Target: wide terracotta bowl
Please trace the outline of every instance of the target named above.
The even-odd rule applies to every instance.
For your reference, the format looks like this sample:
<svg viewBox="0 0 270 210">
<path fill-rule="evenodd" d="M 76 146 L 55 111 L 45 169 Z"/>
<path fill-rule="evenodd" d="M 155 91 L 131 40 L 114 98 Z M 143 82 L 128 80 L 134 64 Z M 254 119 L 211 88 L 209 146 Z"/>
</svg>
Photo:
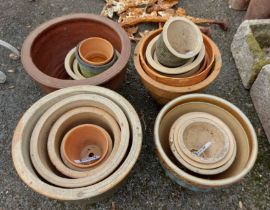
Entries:
<svg viewBox="0 0 270 210">
<path fill-rule="evenodd" d="M 258 149 L 257 137 L 254 129 L 248 118 L 236 106 L 221 98 L 215 96 L 204 94 L 191 94 L 176 98 L 164 106 L 158 115 L 156 119 L 154 130 L 154 140 L 160 162 L 167 175 L 178 184 L 194 191 L 208 191 L 212 189 L 222 188 L 240 181 L 252 168 L 256 160 Z M 183 168 L 174 157 L 170 149 L 169 136 L 170 129 L 174 122 L 182 115 L 189 112 L 199 112 L 202 111 L 214 115 L 226 123 L 234 135 L 237 149 L 235 160 L 229 168 L 224 172 L 210 177 L 196 174 Z"/>
<path fill-rule="evenodd" d="M 198 71 L 192 75 L 183 74 L 177 75 L 169 75 L 160 73 L 154 70 L 151 66 L 147 64 L 145 56 L 147 46 L 152 39 L 162 32 L 162 29 L 158 29 L 150 34 L 143 38 L 140 47 L 139 52 L 141 64 L 146 73 L 153 79 L 166 85 L 180 87 L 186 86 L 190 86 L 200 82 L 206 78 L 211 70 L 214 64 L 215 58 L 215 54 L 214 50 L 216 49 L 213 42 L 210 38 L 203 34 L 203 38 L 206 51 L 205 56 L 205 65 L 204 63 Z"/>
<path fill-rule="evenodd" d="M 14 165 L 21 179 L 31 188 L 35 191 L 43 195 L 53 199 L 69 201 L 79 201 L 86 200 L 89 202 L 95 202 L 103 198 L 111 195 L 124 181 L 136 162 L 140 153 L 142 142 L 142 130 L 138 115 L 135 110 L 127 100 L 117 93 L 108 89 L 96 86 L 76 86 L 56 91 L 42 98 L 29 108 L 22 117 L 18 124 L 13 137 L 12 150 L 12 154 Z M 56 103 L 68 97 L 77 95 L 79 94 L 97 94 L 113 101 L 124 113 L 128 121 L 131 133 L 130 142 L 126 155 L 119 166 L 108 176 L 97 183 L 85 187 L 69 189 L 50 184 L 39 176 L 32 163 L 29 152 L 31 136 L 35 125 L 40 118 L 47 109 Z"/>
<path fill-rule="evenodd" d="M 164 104 L 177 97 L 186 94 L 197 92 L 199 92 L 205 89 L 216 79 L 220 72 L 222 64 L 221 55 L 216 45 L 213 42 L 214 50 L 215 48 L 214 53 L 215 61 L 213 66 L 210 71 L 209 75 L 202 81 L 196 84 L 188 86 L 181 87 L 177 87 L 163 84 L 163 83 L 157 81 L 150 77 L 145 71 L 140 60 L 139 51 L 142 46 L 143 40 L 143 38 L 137 45 L 135 50 L 134 57 L 134 63 L 136 70 L 139 75 L 142 82 L 145 87 L 150 93 L 153 98 L 160 104 Z"/>
<path fill-rule="evenodd" d="M 50 92 L 59 89 L 72 86 L 81 85 L 101 85 L 112 89 L 116 89 L 120 87 L 126 74 L 126 66 L 129 59 L 131 47 L 130 41 L 126 33 L 121 27 L 120 25 L 104 17 L 91 14 L 73 14 L 55 18 L 37 27 L 26 39 L 23 44 L 21 54 L 21 61 L 26 71 L 35 82 L 46 92 Z M 115 64 L 107 70 L 96 76 L 82 80 L 72 80 L 66 72 L 64 66 L 65 57 L 69 51 L 77 45 L 81 41 L 90 37 L 100 37 L 109 41 L 118 52 L 120 52 L 120 56 Z"/>
<path fill-rule="evenodd" d="M 64 135 L 72 128 L 81 124 L 90 123 L 100 126 L 108 132 L 112 139 L 113 143 L 110 147 L 110 151 L 113 149 L 113 153 L 108 154 L 106 159 L 110 157 L 110 161 L 109 161 L 100 167 L 106 167 L 106 164 L 111 164 L 112 158 L 119 147 L 121 142 L 121 131 L 119 126 L 116 120 L 109 113 L 102 109 L 94 107 L 80 107 L 71 110 L 62 115 L 53 125 L 50 130 L 48 137 L 47 147 L 48 155 L 52 164 L 55 166 L 58 171 L 65 175 L 69 177 L 76 178 L 80 178 L 90 176 L 89 170 L 85 169 L 80 169 L 78 173 L 78 168 L 74 168 L 74 167 L 70 165 L 68 166 L 63 163 L 59 149 L 61 145 Z"/>
</svg>

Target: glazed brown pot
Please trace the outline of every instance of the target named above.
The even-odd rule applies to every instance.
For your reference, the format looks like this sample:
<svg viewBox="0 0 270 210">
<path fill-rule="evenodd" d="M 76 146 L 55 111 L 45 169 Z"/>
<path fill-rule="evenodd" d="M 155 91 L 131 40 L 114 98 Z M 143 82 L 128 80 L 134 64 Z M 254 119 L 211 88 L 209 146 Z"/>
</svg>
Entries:
<svg viewBox="0 0 270 210">
<path fill-rule="evenodd" d="M 164 104 L 177 97 L 186 94 L 197 92 L 199 92 L 208 87 L 217 77 L 219 75 L 222 64 L 221 55 L 217 47 L 213 42 L 214 49 L 215 61 L 214 65 L 206 79 L 194 85 L 182 87 L 178 87 L 166 85 L 159 82 L 151 78 L 144 70 L 140 61 L 139 54 L 139 49 L 140 49 L 143 42 L 143 40 L 141 40 L 137 45 L 134 54 L 134 63 L 136 70 L 139 75 L 142 82 L 145 87 L 150 93 L 153 98 L 160 104 Z"/>
<path fill-rule="evenodd" d="M 99 164 L 104 160 L 108 153 L 110 153 L 109 149 L 109 145 L 112 141 L 107 131 L 101 127 L 93 124 L 82 124 L 71 129 L 64 137 L 61 146 L 61 155 L 64 162 L 72 165 L 78 168 L 89 168 L 95 166 Z M 96 157 L 97 159 L 91 161 L 87 161 L 87 159 Z"/>
<path fill-rule="evenodd" d="M 59 89 L 72 86 L 81 85 L 101 85 L 113 89 L 119 88 L 122 83 L 126 73 L 126 67 L 130 54 L 131 45 L 127 35 L 120 25 L 104 17 L 91 14 L 73 14 L 53 19 L 37 27 L 24 41 L 21 53 L 21 61 L 26 71 L 31 77 L 45 92 L 50 92 Z M 108 40 L 119 53 L 120 51 L 120 56 L 115 64 L 106 71 L 96 76 L 82 80 L 71 80 L 64 68 L 65 55 L 81 41 L 90 37 L 100 37 Z"/>
<path fill-rule="evenodd" d="M 151 66 L 147 64 L 145 57 L 145 54 L 146 48 L 149 42 L 155 37 L 159 34 L 161 33 L 162 29 L 158 29 L 150 34 L 144 38 L 143 37 L 142 43 L 139 50 L 140 60 L 143 68 L 148 75 L 153 79 L 166 85 L 173 86 L 181 87 L 193 85 L 200 82 L 206 78 L 214 64 L 215 58 L 214 52 L 215 48 L 212 41 L 205 35 L 203 35 L 204 42 L 206 49 L 205 59 L 207 62 L 206 66 L 203 64 L 202 66 L 203 68 L 193 75 L 185 77 L 170 75 L 163 74 L 155 71 Z"/>
</svg>

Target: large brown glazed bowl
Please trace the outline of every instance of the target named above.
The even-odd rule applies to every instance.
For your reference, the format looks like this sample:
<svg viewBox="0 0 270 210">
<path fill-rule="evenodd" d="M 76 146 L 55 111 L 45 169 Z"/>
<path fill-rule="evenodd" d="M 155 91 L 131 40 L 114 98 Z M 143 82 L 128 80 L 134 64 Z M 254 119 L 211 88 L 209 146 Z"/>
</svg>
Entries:
<svg viewBox="0 0 270 210">
<path fill-rule="evenodd" d="M 134 56 L 134 63 L 136 70 L 139 75 L 142 82 L 145 87 L 150 93 L 153 98 L 160 104 L 165 104 L 171 100 L 182 95 L 192 93 L 199 92 L 205 89 L 216 79 L 220 72 L 222 64 L 222 61 L 220 52 L 218 48 L 215 44 L 213 41 L 212 44 L 214 48 L 214 52 L 215 60 L 212 68 L 210 71 L 209 75 L 202 81 L 196 84 L 188 86 L 180 87 L 173 86 L 167 85 L 164 84 L 155 80 L 148 75 L 144 69 L 140 60 L 139 50 L 140 50 L 142 43 L 144 43 L 144 39 L 146 39 L 146 37 L 144 37 L 137 45 L 135 49 Z"/>
<path fill-rule="evenodd" d="M 81 85 L 100 85 L 112 89 L 118 89 L 123 82 L 126 72 L 126 67 L 130 55 L 131 45 L 127 35 L 120 25 L 104 17 L 91 14 L 72 14 L 53 19 L 37 27 L 26 39 L 23 44 L 21 55 L 22 63 L 26 71 L 31 77 L 46 92 L 50 92 L 59 89 L 72 86 Z M 65 71 L 64 62 L 66 54 L 81 41 L 90 37 L 100 37 L 108 40 L 119 53 L 120 51 L 120 56 L 114 65 L 102 73 L 96 76 L 82 80 L 72 80 Z"/>
<path fill-rule="evenodd" d="M 171 101 L 162 108 L 155 121 L 154 134 L 154 142 L 156 147 L 159 160 L 167 176 L 168 176 L 178 184 L 191 190 L 198 191 L 208 191 L 212 189 L 220 189 L 240 181 L 251 170 L 255 163 L 258 151 L 258 146 L 257 137 L 254 129 L 248 118 L 247 118 L 243 112 L 234 105 L 223 99 L 215 96 L 204 94 L 191 94 L 179 97 Z M 190 103 L 197 103 L 193 106 L 192 111 L 201 111 L 196 109 L 201 109 L 201 103 L 211 104 L 211 107 L 215 106 L 220 109 L 213 111 L 207 104 L 208 109 L 203 108 L 207 113 L 211 114 L 215 112 L 219 118 L 223 120 L 231 129 L 235 137 L 237 149 L 236 159 L 235 160 L 228 170 L 220 174 L 212 176 L 204 176 L 193 173 L 187 170 L 177 163 L 170 151 L 169 134 L 170 129 L 173 123 L 179 116 L 175 115 L 175 112 L 170 114 L 170 111 L 181 107 L 176 113 L 180 114 L 179 110 L 184 114 L 189 108 Z M 186 110 L 183 110 L 181 106 L 186 104 Z M 172 116 L 168 119 L 168 115 Z"/>
</svg>

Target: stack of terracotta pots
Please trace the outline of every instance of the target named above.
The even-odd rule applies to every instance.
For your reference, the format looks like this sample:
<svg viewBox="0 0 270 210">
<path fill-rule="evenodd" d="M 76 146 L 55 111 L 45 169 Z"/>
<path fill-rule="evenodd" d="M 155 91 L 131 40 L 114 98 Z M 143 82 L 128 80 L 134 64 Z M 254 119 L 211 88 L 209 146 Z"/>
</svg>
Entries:
<svg viewBox="0 0 270 210">
<path fill-rule="evenodd" d="M 179 17 L 173 17 L 166 22 L 163 29 L 156 30 L 143 38 L 138 44 L 135 51 L 134 60 L 136 69 L 144 85 L 156 101 L 161 104 L 164 104 L 173 99 L 181 95 L 201 91 L 215 80 L 219 73 L 222 65 L 220 52 L 214 42 L 208 37 L 202 34 L 197 26 L 187 19 Z"/>
<path fill-rule="evenodd" d="M 245 176 L 251 169 L 255 162 L 258 148 L 256 134 L 249 120 L 237 107 L 221 98 L 204 94 L 189 94 L 189 95 L 178 97 L 165 105 L 159 114 L 156 120 L 154 134 L 159 159 L 168 176 L 179 184 L 192 190 L 199 190 L 206 191 L 215 188 L 220 188 L 235 183 Z"/>
<path fill-rule="evenodd" d="M 59 89 L 79 85 L 98 85 L 113 89 L 118 89 L 123 83 L 126 73 L 126 66 L 129 60 L 131 47 L 129 39 L 126 33 L 121 26 L 113 21 L 101 16 L 90 14 L 73 14 L 53 19 L 37 27 L 24 41 L 21 53 L 21 59 L 25 70 L 38 85 L 46 92 L 50 92 Z"/>
<path fill-rule="evenodd" d="M 54 199 L 63 200 L 80 200 L 87 199 L 91 202 L 102 199 L 105 195 L 109 195 L 123 182 L 134 165 L 139 155 L 142 142 L 142 132 L 140 122 L 136 112 L 129 102 L 117 93 L 105 88 L 94 86 L 77 86 L 59 90 L 44 97 L 38 101 L 27 110 L 18 124 L 14 134 L 12 148 L 12 154 L 15 167 L 22 180 L 34 190 L 39 193 Z"/>
</svg>

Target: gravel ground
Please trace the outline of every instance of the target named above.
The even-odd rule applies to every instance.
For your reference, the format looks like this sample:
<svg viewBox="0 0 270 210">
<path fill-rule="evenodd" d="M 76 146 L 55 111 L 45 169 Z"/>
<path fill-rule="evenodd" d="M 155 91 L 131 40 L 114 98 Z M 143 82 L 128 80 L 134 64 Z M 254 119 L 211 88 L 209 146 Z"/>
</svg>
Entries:
<svg viewBox="0 0 270 210">
<path fill-rule="evenodd" d="M 269 162 L 270 156 L 269 145 L 255 111 L 248 92 L 243 88 L 230 51 L 230 44 L 234 34 L 243 17 L 244 13 L 230 10 L 225 0 L 181 0 L 180 5 L 187 9 L 188 13 L 193 16 L 228 20 L 230 27 L 228 31 L 224 32 L 217 27 L 212 27 L 212 36 L 222 52 L 223 64 L 222 71 L 218 79 L 204 92 L 225 98 L 239 107 L 249 117 L 258 133 L 259 147 L 259 155 L 255 167 L 247 177 L 239 183 L 228 188 L 208 193 L 197 193 L 189 191 L 177 185 L 165 176 L 155 155 L 153 141 L 153 129 L 154 121 L 161 107 L 153 101 L 140 82 L 136 74 L 132 60 L 129 61 L 127 80 L 120 93 L 132 103 L 138 112 L 144 128 L 144 136 L 142 152 L 137 163 L 124 186 L 119 189 L 113 196 L 94 205 L 84 204 L 73 204 L 51 200 L 39 195 L 26 186 L 17 175 L 12 163 L 11 154 L 11 143 L 13 131 L 19 118 L 31 104 L 42 97 L 42 93 L 25 73 L 19 60 L 15 61 L 9 59 L 9 52 L 0 48 L 0 69 L 7 74 L 7 82 L 0 85 L 0 209 L 110 209 L 113 201 L 118 209 L 147 209 L 151 208 L 166 209 L 239 209 L 242 203 L 244 209 L 270 209 L 270 183 Z M 105 3 L 101 0 L 39 0 L 33 1 L 23 0 L 19 1 L 13 0 L 0 0 L 0 8 L 2 12 L 0 16 L 0 38 L 20 48 L 26 36 L 37 26 L 45 21 L 54 17 L 77 12 L 93 13 L 98 14 Z M 10 68 L 16 71 L 13 73 L 9 73 Z"/>
</svg>

